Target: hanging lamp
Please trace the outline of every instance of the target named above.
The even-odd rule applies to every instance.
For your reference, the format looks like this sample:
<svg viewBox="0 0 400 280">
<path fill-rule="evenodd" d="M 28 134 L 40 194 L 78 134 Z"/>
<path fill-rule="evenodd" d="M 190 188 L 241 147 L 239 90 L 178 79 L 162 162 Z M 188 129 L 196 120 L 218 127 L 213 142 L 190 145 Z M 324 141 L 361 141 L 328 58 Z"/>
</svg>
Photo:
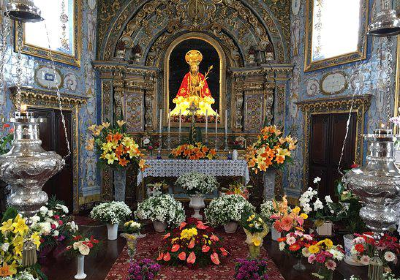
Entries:
<svg viewBox="0 0 400 280">
<path fill-rule="evenodd" d="M 6 7 L 6 15 L 8 15 L 11 19 L 16 20 L 22 22 L 36 22 L 43 21 L 43 18 L 41 16 L 41 10 L 34 4 L 33 0 L 10 0 Z"/>
<path fill-rule="evenodd" d="M 369 30 L 367 35 L 379 37 L 383 37 L 394 36 L 400 34 L 400 20 L 395 10 L 389 7 L 389 0 L 382 0 L 382 9 L 376 16 L 373 22 L 369 26 Z"/>
</svg>

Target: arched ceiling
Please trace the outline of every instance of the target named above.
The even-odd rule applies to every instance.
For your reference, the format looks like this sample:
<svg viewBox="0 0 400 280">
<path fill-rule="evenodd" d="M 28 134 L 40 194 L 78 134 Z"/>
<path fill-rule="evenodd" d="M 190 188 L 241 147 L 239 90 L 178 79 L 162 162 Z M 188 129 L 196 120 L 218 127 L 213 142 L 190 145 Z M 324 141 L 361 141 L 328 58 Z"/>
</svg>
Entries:
<svg viewBox="0 0 400 280">
<path fill-rule="evenodd" d="M 263 51 L 270 43 L 274 49 L 276 60 L 287 63 L 289 54 L 288 43 L 290 38 L 289 27 L 289 1 L 265 0 L 249 0 L 245 1 L 233 0 L 132 0 L 124 3 L 120 0 L 112 1 L 108 0 L 103 2 L 99 9 L 98 54 L 98 60 L 109 60 L 113 57 L 117 42 L 122 39 L 126 42 L 136 45 L 138 44 L 143 51 L 142 63 L 148 66 L 157 66 L 159 62 L 163 52 L 174 39 L 186 32 L 203 32 L 213 37 L 220 42 L 232 66 L 241 66 L 246 65 L 246 61 L 250 48 Z"/>
</svg>

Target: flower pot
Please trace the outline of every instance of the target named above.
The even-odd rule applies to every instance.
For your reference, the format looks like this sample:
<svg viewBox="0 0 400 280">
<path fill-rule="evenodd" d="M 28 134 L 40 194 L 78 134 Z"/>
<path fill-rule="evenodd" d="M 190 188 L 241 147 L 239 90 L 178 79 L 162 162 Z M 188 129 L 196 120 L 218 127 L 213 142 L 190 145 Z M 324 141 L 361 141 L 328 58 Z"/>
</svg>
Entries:
<svg viewBox="0 0 400 280">
<path fill-rule="evenodd" d="M 226 233 L 235 233 L 238 227 L 238 223 L 236 222 L 230 222 L 224 225 L 224 229 Z"/>
<path fill-rule="evenodd" d="M 203 219 L 202 215 L 199 213 L 201 209 L 205 207 L 204 198 L 202 195 L 194 195 L 190 197 L 190 201 L 189 206 L 190 207 L 194 209 L 194 213 L 192 216 L 192 218 L 197 218 L 195 219 L 201 220 Z"/>
<path fill-rule="evenodd" d="M 156 232 L 162 233 L 165 232 L 166 228 L 167 228 L 167 224 L 164 222 L 157 221 L 153 221 L 153 225 Z"/>
<path fill-rule="evenodd" d="M 321 226 L 317 227 L 316 232 L 317 230 L 318 235 L 323 236 L 332 236 L 333 227 L 333 223 L 331 222 L 324 222 Z"/>
<path fill-rule="evenodd" d="M 273 226 L 271 229 L 271 238 L 273 241 L 277 241 L 282 236 L 281 232 L 278 232 Z"/>
<path fill-rule="evenodd" d="M 249 255 L 251 259 L 258 259 L 260 257 L 261 253 L 261 246 L 256 246 L 253 244 L 248 244 L 249 250 Z"/>
<path fill-rule="evenodd" d="M 272 169 L 268 169 L 267 171 L 263 172 L 264 193 L 264 199 L 266 200 L 270 200 L 274 199 L 275 195 L 275 186 L 276 170 Z"/>
<path fill-rule="evenodd" d="M 107 224 L 108 238 L 108 240 L 116 240 L 118 235 L 118 224 Z"/>
<path fill-rule="evenodd" d="M 232 153 L 232 159 L 234 160 L 238 160 L 238 152 L 235 148 Z"/>
<path fill-rule="evenodd" d="M 351 253 L 351 249 L 353 245 L 352 241 L 354 238 L 355 237 L 351 234 L 346 234 L 348 235 L 344 235 L 344 242 L 345 256 L 344 261 L 348 264 L 354 266 L 364 266 L 357 260 L 356 256 L 352 255 Z"/>
<path fill-rule="evenodd" d="M 84 260 L 85 256 L 82 255 L 78 255 L 77 258 L 77 274 L 73 277 L 76 279 L 84 279 L 88 276 L 84 273 Z"/>
</svg>

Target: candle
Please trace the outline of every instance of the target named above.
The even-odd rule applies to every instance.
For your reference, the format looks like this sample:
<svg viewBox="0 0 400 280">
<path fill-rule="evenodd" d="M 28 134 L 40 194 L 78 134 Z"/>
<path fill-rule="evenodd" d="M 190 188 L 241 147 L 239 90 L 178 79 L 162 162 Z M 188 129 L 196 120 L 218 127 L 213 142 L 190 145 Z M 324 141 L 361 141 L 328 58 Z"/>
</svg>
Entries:
<svg viewBox="0 0 400 280">
<path fill-rule="evenodd" d="M 205 130 L 206 137 L 207 137 L 208 129 L 208 110 L 206 110 L 206 113 L 205 118 L 206 116 Z"/>
<path fill-rule="evenodd" d="M 160 109 L 160 114 L 159 112 L 160 117 L 159 128 L 159 132 L 161 136 L 162 130 L 162 111 L 164 110 Z"/>
</svg>

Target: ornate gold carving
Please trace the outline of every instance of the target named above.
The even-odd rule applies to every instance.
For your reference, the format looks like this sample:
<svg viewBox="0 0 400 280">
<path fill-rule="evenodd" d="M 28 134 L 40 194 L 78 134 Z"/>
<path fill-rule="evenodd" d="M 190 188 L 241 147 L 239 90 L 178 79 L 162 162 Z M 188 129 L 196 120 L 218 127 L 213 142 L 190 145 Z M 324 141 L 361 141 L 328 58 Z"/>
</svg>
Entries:
<svg viewBox="0 0 400 280">
<path fill-rule="evenodd" d="M 352 97 L 332 98 L 327 98 L 297 102 L 296 104 L 301 110 L 304 116 L 304 146 L 303 153 L 304 161 L 303 186 L 307 189 L 309 176 L 309 152 L 310 132 L 312 115 L 317 114 L 347 113 L 349 113 L 350 109 L 357 115 L 355 153 L 355 162 L 361 166 L 363 157 L 363 139 L 362 134 L 364 133 L 365 115 L 371 104 L 372 95 L 363 95 L 354 97 L 354 101 Z"/>
<path fill-rule="evenodd" d="M 112 119 L 112 81 L 110 80 L 105 80 L 107 81 L 102 81 L 101 98 L 101 106 L 102 110 L 101 115 L 102 121 L 105 122 L 107 120 L 111 121 Z"/>
</svg>

